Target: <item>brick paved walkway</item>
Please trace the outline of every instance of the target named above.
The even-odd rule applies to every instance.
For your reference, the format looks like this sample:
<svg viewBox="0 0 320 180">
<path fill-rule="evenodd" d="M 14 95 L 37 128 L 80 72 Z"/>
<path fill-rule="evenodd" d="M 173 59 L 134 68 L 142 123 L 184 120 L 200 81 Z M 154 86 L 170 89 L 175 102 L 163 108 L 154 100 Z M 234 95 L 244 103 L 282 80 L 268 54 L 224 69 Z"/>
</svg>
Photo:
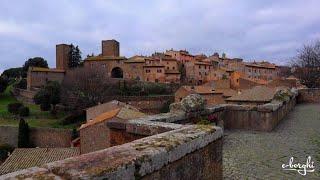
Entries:
<svg viewBox="0 0 320 180">
<path fill-rule="evenodd" d="M 301 179 L 304 177 L 293 171 L 283 171 L 281 165 L 284 163 L 288 164 L 289 158 L 293 156 L 295 158 L 295 162 L 305 163 L 307 156 L 311 156 L 314 163 L 315 161 L 316 173 L 309 173 L 303 178 L 310 179 L 320 179 L 320 150 L 320 104 L 301 104 L 296 106 L 294 110 L 282 121 L 274 131 L 268 133 L 264 132 L 232 131 L 225 131 L 225 140 L 223 149 L 224 177 L 226 179 Z"/>
</svg>

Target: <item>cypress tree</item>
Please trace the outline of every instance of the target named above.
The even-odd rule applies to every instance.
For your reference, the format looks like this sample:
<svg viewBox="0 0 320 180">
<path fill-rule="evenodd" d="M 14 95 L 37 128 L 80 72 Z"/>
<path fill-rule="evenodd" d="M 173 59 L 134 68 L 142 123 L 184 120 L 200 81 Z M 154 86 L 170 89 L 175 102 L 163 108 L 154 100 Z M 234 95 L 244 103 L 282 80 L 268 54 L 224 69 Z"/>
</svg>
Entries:
<svg viewBox="0 0 320 180">
<path fill-rule="evenodd" d="M 19 123 L 19 127 L 18 142 L 18 147 L 21 148 L 25 148 L 29 147 L 29 129 L 28 122 L 27 124 L 23 118 L 21 118 Z"/>
</svg>

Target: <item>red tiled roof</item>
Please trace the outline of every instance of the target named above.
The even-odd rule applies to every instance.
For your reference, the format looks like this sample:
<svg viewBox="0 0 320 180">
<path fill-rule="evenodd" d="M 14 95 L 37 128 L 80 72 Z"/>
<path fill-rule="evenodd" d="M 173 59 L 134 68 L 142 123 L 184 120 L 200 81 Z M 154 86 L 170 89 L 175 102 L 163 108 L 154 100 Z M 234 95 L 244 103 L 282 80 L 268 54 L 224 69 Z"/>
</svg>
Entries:
<svg viewBox="0 0 320 180">
<path fill-rule="evenodd" d="M 48 163 L 65 159 L 71 157 L 77 156 L 81 154 L 78 148 L 16 148 L 13 152 L 8 158 L 0 167 L 0 175 L 6 174 L 12 172 L 14 172 L 19 170 L 42 165 Z"/>
<path fill-rule="evenodd" d="M 239 94 L 233 96 L 227 99 L 227 101 L 233 101 L 250 102 L 270 102 L 274 97 L 277 91 L 275 88 L 271 88 L 264 86 L 256 86 L 251 89 L 245 90 Z"/>
</svg>

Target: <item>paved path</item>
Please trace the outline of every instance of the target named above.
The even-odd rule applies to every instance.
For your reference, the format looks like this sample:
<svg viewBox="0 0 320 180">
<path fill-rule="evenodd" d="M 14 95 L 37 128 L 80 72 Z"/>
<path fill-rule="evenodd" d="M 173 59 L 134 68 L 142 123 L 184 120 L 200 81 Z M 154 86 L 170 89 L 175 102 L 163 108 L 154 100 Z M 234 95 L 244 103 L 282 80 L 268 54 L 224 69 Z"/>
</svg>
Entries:
<svg viewBox="0 0 320 180">
<path fill-rule="evenodd" d="M 298 104 L 295 108 L 277 127 L 274 131 L 270 132 L 225 131 L 225 140 L 223 150 L 224 178 L 227 179 L 306 179 L 320 179 L 320 151 L 320 104 Z M 313 161 L 315 162 L 316 172 L 314 173 L 308 173 L 305 177 L 300 175 L 294 171 L 284 171 L 281 167 L 282 164 L 288 164 L 289 158 L 294 156 L 294 162 L 298 162 L 305 163 L 307 156 L 311 156 Z"/>
</svg>

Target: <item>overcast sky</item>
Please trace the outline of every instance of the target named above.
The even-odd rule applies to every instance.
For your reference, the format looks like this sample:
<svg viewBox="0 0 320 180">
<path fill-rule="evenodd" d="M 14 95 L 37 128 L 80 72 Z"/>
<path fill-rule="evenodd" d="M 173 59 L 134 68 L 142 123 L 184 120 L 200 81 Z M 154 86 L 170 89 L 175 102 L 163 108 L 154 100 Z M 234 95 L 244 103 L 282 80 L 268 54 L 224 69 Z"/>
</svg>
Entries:
<svg viewBox="0 0 320 180">
<path fill-rule="evenodd" d="M 55 45 L 59 43 L 72 43 L 80 46 L 84 57 L 88 54 L 101 52 L 101 39 L 115 39 L 119 41 L 121 46 L 121 55 L 129 57 L 136 54 L 149 55 L 155 51 L 163 51 L 167 49 L 186 49 L 195 54 L 203 53 L 210 55 L 216 51 L 220 53 L 225 52 L 231 57 L 241 57 L 247 60 L 268 60 L 282 65 L 295 54 L 297 49 L 305 43 L 311 42 L 320 37 L 320 0 L 193 0 L 111 0 L 56 0 L 52 1 L 36 0 L 1 0 L 0 9 L 0 72 L 10 67 L 17 67 L 22 65 L 26 59 L 36 56 L 44 57 L 51 67 L 55 67 Z"/>
</svg>

